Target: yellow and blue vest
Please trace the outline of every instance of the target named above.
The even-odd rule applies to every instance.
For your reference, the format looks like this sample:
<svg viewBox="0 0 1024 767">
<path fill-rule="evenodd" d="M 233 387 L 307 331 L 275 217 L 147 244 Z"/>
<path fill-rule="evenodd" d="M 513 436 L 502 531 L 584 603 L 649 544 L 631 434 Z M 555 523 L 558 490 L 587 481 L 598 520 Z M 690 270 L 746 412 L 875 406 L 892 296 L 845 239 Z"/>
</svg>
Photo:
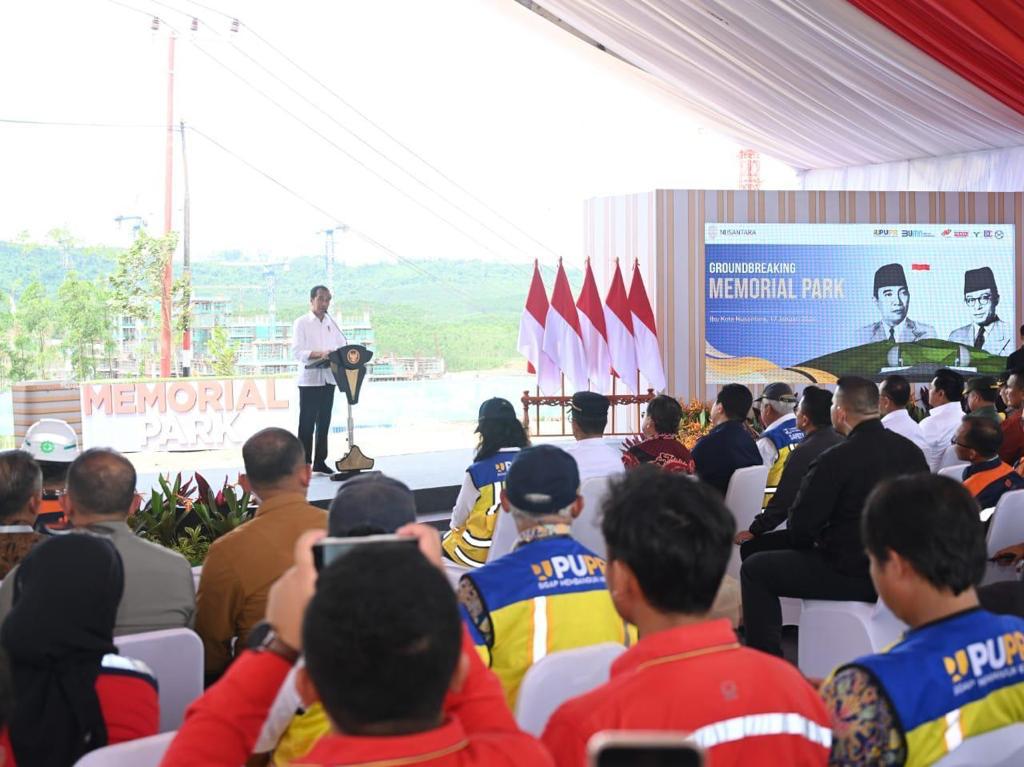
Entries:
<svg viewBox="0 0 1024 767">
<path fill-rule="evenodd" d="M 894 710 L 906 741 L 907 752 L 906 767 L 922 767 L 933 764 L 968 738 L 1024 720 L 1024 620 L 1017 617 L 996 615 L 977 609 L 962 613 L 907 633 L 904 639 L 882 654 L 860 658 L 849 665 L 867 670 L 881 684 Z"/>
<path fill-rule="evenodd" d="M 556 535 L 521 544 L 511 553 L 486 566 L 462 576 L 472 583 L 487 611 L 491 626 L 489 646 L 471 620 L 466 620 L 481 655 L 500 680 L 510 707 L 514 710 L 522 678 L 529 667 L 550 653 L 606 642 L 629 644 L 632 631 L 616 612 L 605 582 L 605 561 L 567 535 Z"/>
<path fill-rule="evenodd" d="M 790 454 L 804 438 L 804 434 L 796 425 L 795 419 L 763 433 L 762 437 L 770 440 L 777 450 L 777 457 L 769 470 L 762 505 L 762 511 L 766 508 L 774 495 L 777 489 Z"/>
<path fill-rule="evenodd" d="M 448 557 L 459 564 L 468 567 L 481 567 L 487 560 L 497 519 L 496 515 L 500 510 L 500 497 L 509 467 L 519 451 L 515 449 L 498 451 L 494 456 L 475 462 L 466 471 L 480 494 L 463 526 L 447 532 L 442 542 L 442 546 Z"/>
</svg>

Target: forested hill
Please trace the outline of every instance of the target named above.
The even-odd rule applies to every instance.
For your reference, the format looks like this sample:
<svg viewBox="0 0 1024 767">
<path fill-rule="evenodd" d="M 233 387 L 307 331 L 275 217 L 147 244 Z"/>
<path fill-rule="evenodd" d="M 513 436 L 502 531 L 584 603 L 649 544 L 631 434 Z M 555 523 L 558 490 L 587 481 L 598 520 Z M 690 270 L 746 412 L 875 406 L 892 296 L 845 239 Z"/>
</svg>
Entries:
<svg viewBox="0 0 1024 767">
<path fill-rule="evenodd" d="M 369 310 L 376 330 L 379 351 L 400 354 L 442 354 L 452 370 L 491 369 L 518 358 L 515 347 L 519 321 L 530 282 L 533 265 L 469 261 L 419 261 L 413 265 L 383 263 L 354 267 L 336 266 L 336 295 L 331 314 L 349 317 Z M 272 268 L 239 259 L 236 254 L 226 254 L 220 259 L 193 263 L 193 296 L 231 298 L 236 316 L 267 313 L 272 271 L 279 318 L 293 318 L 308 308 L 308 289 L 325 278 L 323 257 L 300 257 Z M 103 279 L 114 270 L 118 250 L 106 247 L 61 247 L 0 241 L 0 292 L 10 291 L 16 300 L 26 285 L 37 279 L 53 297 L 65 276 L 65 259 L 80 278 Z M 582 282 L 582 270 L 570 268 L 568 275 L 575 294 Z M 553 267 L 541 270 L 549 293 L 555 280 Z M 180 275 L 180 256 L 175 263 L 176 277 Z"/>
</svg>

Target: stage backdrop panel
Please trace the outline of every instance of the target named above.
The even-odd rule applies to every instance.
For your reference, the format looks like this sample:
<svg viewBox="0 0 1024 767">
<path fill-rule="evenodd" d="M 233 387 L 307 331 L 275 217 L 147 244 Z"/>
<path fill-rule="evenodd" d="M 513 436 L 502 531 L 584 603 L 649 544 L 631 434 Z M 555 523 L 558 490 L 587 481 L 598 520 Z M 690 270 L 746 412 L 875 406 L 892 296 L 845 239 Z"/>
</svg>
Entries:
<svg viewBox="0 0 1024 767">
<path fill-rule="evenodd" d="M 670 394 L 687 398 L 713 398 L 718 386 L 708 384 L 705 334 L 706 290 L 705 238 L 708 224 L 870 224 L 879 229 L 911 229 L 948 225 L 934 232 L 936 243 L 948 227 L 951 239 L 960 231 L 984 232 L 986 226 L 1012 225 L 1013 268 L 997 267 L 1003 310 L 1000 319 L 1015 330 L 1021 320 L 1024 193 L 1000 193 L 659 190 L 652 192 L 588 200 L 584 212 L 585 242 L 602 295 L 616 257 L 627 275 L 634 258 L 639 260 L 656 316 Z M 954 280 L 942 288 L 951 295 L 950 315 L 931 323 L 938 331 L 950 323 L 962 325 L 963 302 L 956 304 Z M 927 297 L 934 302 L 941 300 L 929 295 L 929 287 L 919 287 L 911 303 L 911 318 Z M 859 307 L 855 314 L 867 313 L 871 307 Z M 975 268 L 977 256 L 964 264 Z M 1012 288 L 1002 287 L 1012 280 Z M 912 273 L 907 267 L 908 283 Z"/>
</svg>

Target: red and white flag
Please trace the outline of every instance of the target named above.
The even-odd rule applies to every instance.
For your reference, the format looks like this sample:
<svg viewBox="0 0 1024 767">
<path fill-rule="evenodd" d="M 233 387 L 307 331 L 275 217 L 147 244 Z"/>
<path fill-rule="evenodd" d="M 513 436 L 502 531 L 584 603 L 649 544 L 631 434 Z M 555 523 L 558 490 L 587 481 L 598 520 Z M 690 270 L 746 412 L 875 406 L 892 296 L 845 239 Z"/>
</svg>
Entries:
<svg viewBox="0 0 1024 767">
<path fill-rule="evenodd" d="M 658 340 L 655 319 L 641 275 L 638 260 L 634 262 L 634 269 L 628 299 L 633 322 L 633 333 L 636 345 L 636 355 L 638 368 L 653 389 L 657 392 L 665 391 L 666 382 Z"/>
<path fill-rule="evenodd" d="M 627 294 L 617 258 L 615 268 L 606 298 L 604 312 L 608 344 L 612 367 L 628 391 L 635 393 L 637 371 L 636 348 L 633 333 L 633 323 Z"/>
<path fill-rule="evenodd" d="M 560 383 L 558 368 L 543 349 L 545 324 L 549 308 L 548 299 L 536 260 L 535 267 L 524 311 L 521 318 L 517 348 L 528 360 L 528 372 L 537 374 L 537 385 L 542 393 L 550 395 L 559 393 Z"/>
<path fill-rule="evenodd" d="M 594 390 L 600 392 L 605 391 L 611 371 L 611 360 L 609 352 L 604 309 L 598 292 L 589 257 L 586 262 L 585 277 L 577 305 L 582 339 L 587 360 L 588 376 Z"/>
<path fill-rule="evenodd" d="M 588 385 L 587 362 L 583 344 L 579 319 L 566 274 L 560 261 L 544 329 L 544 350 L 560 369 L 575 391 L 586 390 Z"/>
</svg>

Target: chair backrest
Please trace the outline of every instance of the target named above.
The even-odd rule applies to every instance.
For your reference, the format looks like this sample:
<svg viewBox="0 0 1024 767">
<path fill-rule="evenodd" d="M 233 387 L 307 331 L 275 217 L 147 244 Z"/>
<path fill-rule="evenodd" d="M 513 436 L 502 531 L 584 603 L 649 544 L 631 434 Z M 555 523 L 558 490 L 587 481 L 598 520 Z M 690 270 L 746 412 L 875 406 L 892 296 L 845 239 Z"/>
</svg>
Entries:
<svg viewBox="0 0 1024 767">
<path fill-rule="evenodd" d="M 601 508 L 604 498 L 607 494 L 612 478 L 606 476 L 587 479 L 582 483 L 580 492 L 584 500 L 582 512 L 573 522 L 571 528 L 572 537 L 602 558 L 606 558 L 606 544 L 600 527 L 601 513 Z"/>
<path fill-rule="evenodd" d="M 962 480 L 963 470 L 969 465 L 965 462 L 961 462 L 956 464 L 945 466 L 937 472 L 939 475 L 947 477 L 959 482 Z"/>
<path fill-rule="evenodd" d="M 516 707 L 516 719 L 521 729 L 536 736 L 541 735 L 550 717 L 561 704 L 569 699 L 585 693 L 606 682 L 612 662 L 625 651 L 624 646 L 614 643 L 603 643 L 549 654 L 529 668 L 523 678 Z"/>
<path fill-rule="evenodd" d="M 488 563 L 493 562 L 512 551 L 518 538 L 518 531 L 511 513 L 507 513 L 500 506 L 496 512 L 496 521 L 487 560 Z"/>
<path fill-rule="evenodd" d="M 1002 548 L 1024 542 L 1024 489 L 1005 493 L 1000 497 L 990 521 L 987 537 L 987 554 L 990 559 Z M 983 585 L 1000 581 L 1017 580 L 1016 567 L 989 562 L 986 565 L 986 573 L 982 581 Z"/>
<path fill-rule="evenodd" d="M 173 731 L 101 748 L 88 753 L 76 762 L 74 767 L 158 767 L 176 733 Z"/>
<path fill-rule="evenodd" d="M 202 641 L 194 631 L 184 628 L 118 636 L 114 639 L 120 654 L 146 663 L 157 678 L 159 690 L 160 718 L 160 733 L 175 730 L 181 725 L 186 708 L 203 693 L 204 654 Z"/>
<path fill-rule="evenodd" d="M 442 560 L 443 568 L 446 576 L 454 590 L 458 591 L 459 582 L 462 576 L 471 570 L 469 568 L 463 567 L 449 560 Z"/>
<path fill-rule="evenodd" d="M 1024 763 L 1024 724 L 1017 723 L 964 740 L 956 749 L 934 763 L 934 767 L 974 767 L 979 764 L 988 767 L 1016 767 Z"/>
<path fill-rule="evenodd" d="M 725 504 L 735 518 L 737 532 L 748 529 L 755 516 L 761 511 L 768 474 L 770 467 L 765 465 L 758 465 L 738 469 L 732 474 L 725 498 Z M 726 573 L 738 579 L 740 567 L 739 547 L 734 545 Z"/>
<path fill-rule="evenodd" d="M 944 468 L 948 468 L 964 462 L 956 455 L 956 445 L 949 445 L 944 451 L 940 462 L 938 471 L 940 471 Z"/>
<path fill-rule="evenodd" d="M 197 566 L 191 568 L 193 578 L 194 588 L 197 592 L 199 584 L 201 578 L 202 566 Z"/>
</svg>

